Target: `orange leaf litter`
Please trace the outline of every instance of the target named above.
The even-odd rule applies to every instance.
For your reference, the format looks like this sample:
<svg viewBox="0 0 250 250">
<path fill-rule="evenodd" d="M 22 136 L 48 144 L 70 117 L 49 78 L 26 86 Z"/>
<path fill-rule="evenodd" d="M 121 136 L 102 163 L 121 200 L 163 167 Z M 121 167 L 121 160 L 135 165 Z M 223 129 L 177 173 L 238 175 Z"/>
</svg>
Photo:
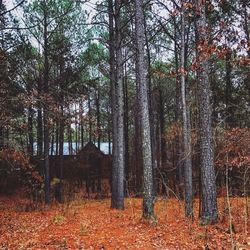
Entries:
<svg viewBox="0 0 250 250">
<path fill-rule="evenodd" d="M 183 214 L 183 204 L 174 199 L 163 199 L 159 198 L 155 205 L 155 209 L 157 216 L 157 222 L 150 224 L 141 219 L 141 206 L 142 200 L 132 198 L 126 199 L 126 210 L 120 211 L 110 209 L 110 201 L 107 199 L 98 201 L 96 200 L 80 200 L 61 205 L 54 205 L 48 208 L 40 205 L 35 211 L 24 212 L 27 201 L 22 199 L 5 197 L 0 197 L 0 249 L 15 249 L 19 250 L 26 249 L 99 249 L 139 249 L 148 250 L 155 249 L 159 250 L 176 249 L 231 249 L 231 242 L 228 223 L 228 216 L 224 198 L 218 199 L 220 211 L 220 219 L 218 224 L 209 226 L 201 226 L 197 218 L 198 208 L 198 200 L 194 205 L 196 214 L 194 222 L 186 219 Z M 233 236 L 234 242 L 239 249 L 250 249 L 250 236 L 245 230 L 246 226 L 244 214 L 244 199 L 234 198 L 232 201 L 232 209 L 233 221 L 235 232 Z M 247 221 L 247 226 L 249 229 L 249 221 Z"/>
</svg>

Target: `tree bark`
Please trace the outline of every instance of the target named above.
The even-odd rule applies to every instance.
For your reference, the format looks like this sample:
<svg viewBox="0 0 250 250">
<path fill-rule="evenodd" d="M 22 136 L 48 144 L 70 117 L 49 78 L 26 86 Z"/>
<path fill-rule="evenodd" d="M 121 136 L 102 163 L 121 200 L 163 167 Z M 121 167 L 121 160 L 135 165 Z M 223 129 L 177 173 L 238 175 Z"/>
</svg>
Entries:
<svg viewBox="0 0 250 250">
<path fill-rule="evenodd" d="M 55 127 L 56 126 L 55 136 L 56 138 L 55 145 L 55 155 L 58 155 L 59 149 L 59 122 L 57 119 L 56 123 Z"/>
<path fill-rule="evenodd" d="M 191 132 L 190 127 L 188 123 L 188 119 L 189 117 L 188 113 L 189 109 L 188 110 L 186 99 L 187 99 L 186 94 L 186 88 L 185 65 L 185 11 L 184 1 L 182 6 L 181 25 L 181 54 L 180 58 L 181 64 L 180 62 L 181 70 L 181 88 L 182 110 L 182 117 L 183 139 L 183 158 L 184 166 L 185 194 L 185 214 L 188 218 L 193 216 L 193 210 L 192 177 L 192 161 Z"/>
<path fill-rule="evenodd" d="M 152 84 L 150 68 L 151 66 L 151 59 L 149 43 L 147 36 L 146 19 L 144 15 L 145 40 L 146 45 L 147 63 L 147 70 L 148 92 L 149 108 L 150 124 L 151 142 L 152 154 L 153 174 L 154 195 L 156 196 L 157 194 L 157 170 L 159 162 L 158 163 L 157 154 L 157 125 L 158 121 L 157 106 L 157 97 L 156 93 L 152 94 Z"/>
<path fill-rule="evenodd" d="M 48 50 L 48 34 L 47 27 L 48 29 L 47 14 L 47 10 L 46 1 L 43 1 L 44 22 L 44 38 L 43 36 L 44 42 L 44 80 L 43 78 L 45 100 L 44 101 L 44 108 L 43 112 L 44 118 L 44 159 L 45 179 L 45 203 L 48 204 L 50 203 L 50 175 L 49 154 L 49 104 L 47 99 L 47 95 L 49 94 L 49 71 Z"/>
<path fill-rule="evenodd" d="M 3 126 L 0 126 L 0 150 L 2 150 L 4 146 L 4 130 Z"/>
<path fill-rule="evenodd" d="M 55 136 L 55 130 L 54 125 L 52 129 L 51 128 L 51 132 L 50 147 L 50 155 L 53 155 L 54 150 Z"/>
<path fill-rule="evenodd" d="M 40 158 L 42 156 L 43 152 L 43 126 L 42 109 L 42 105 L 41 100 L 38 100 L 37 107 L 37 154 Z M 42 92 L 42 81 L 40 77 L 39 76 L 38 85 L 38 95 L 41 96 Z M 44 171 L 43 169 L 42 173 Z"/>
<path fill-rule="evenodd" d="M 80 125 L 81 141 L 81 149 L 83 149 L 84 145 L 84 135 L 83 120 L 83 102 L 81 99 L 80 104 Z"/>
<path fill-rule="evenodd" d="M 88 118 L 89 126 L 89 132 L 88 130 L 89 134 L 89 141 L 92 141 L 93 137 L 92 139 L 92 118 L 91 103 L 90 95 L 90 91 L 89 89 L 88 102 L 88 116 L 89 120 Z"/>
<path fill-rule="evenodd" d="M 100 115 L 100 91 L 99 86 L 97 86 L 96 93 L 96 114 L 97 130 L 97 141 L 98 149 L 100 149 L 101 141 L 101 130 Z"/>
<path fill-rule="evenodd" d="M 61 116 L 60 114 L 59 131 L 59 176 L 60 180 L 59 187 L 59 202 L 63 203 L 63 166 L 64 142 L 64 114 L 63 105 L 60 105 L 60 110 Z"/>
<path fill-rule="evenodd" d="M 73 153 L 72 138 L 72 133 L 71 124 L 68 124 L 68 129 L 67 127 L 68 133 L 68 151 L 69 155 L 72 155 Z"/>
<path fill-rule="evenodd" d="M 205 5 L 202 0 L 198 0 L 198 5 L 200 9 L 199 17 L 197 21 L 198 34 L 198 43 L 199 49 L 198 54 L 198 59 L 200 63 L 199 73 L 198 96 L 199 109 L 200 119 L 200 141 L 201 163 L 201 173 L 202 195 L 201 219 L 204 224 L 216 223 L 218 215 L 217 209 L 216 188 L 214 166 L 214 157 L 213 134 L 211 120 L 211 108 L 210 99 L 211 95 L 209 77 L 209 62 L 208 58 L 204 58 L 204 53 L 202 50 L 207 43 L 208 39 L 206 28 L 206 20 Z"/>
<path fill-rule="evenodd" d="M 181 95 L 181 83 L 180 78 L 178 73 L 179 67 L 179 57 L 178 42 L 177 42 L 179 38 L 178 36 L 177 29 L 176 17 L 173 17 L 174 23 L 174 35 L 175 39 L 174 43 L 175 51 L 175 60 L 176 76 L 177 74 L 176 81 L 176 91 L 175 95 L 176 99 L 175 119 L 176 125 L 179 132 L 179 127 L 181 126 L 181 122 L 182 112 L 181 108 L 182 104 Z M 183 165 L 182 156 L 183 152 L 182 143 L 182 139 L 180 133 L 178 133 L 175 140 L 175 148 L 173 157 L 176 157 L 176 161 L 175 159 L 173 159 L 174 167 L 176 167 L 176 180 L 178 188 L 178 195 L 180 199 L 183 199 Z"/>
<path fill-rule="evenodd" d="M 127 190 L 128 191 L 130 179 L 130 164 L 129 145 L 129 110 L 128 101 L 129 103 L 128 97 L 129 99 L 128 92 L 128 83 L 127 68 L 126 61 L 127 57 L 127 53 L 125 50 L 125 56 L 124 61 L 125 59 L 124 72 L 124 136 L 125 154 L 125 177 L 126 181 L 125 192 L 127 196 L 128 194 Z"/>
<path fill-rule="evenodd" d="M 234 124 L 233 113 L 232 100 L 232 96 L 233 90 L 231 76 L 232 72 L 231 57 L 232 53 L 229 47 L 226 56 L 226 72 L 225 79 L 226 85 L 225 96 L 226 114 L 226 119 L 225 117 L 226 125 L 229 127 L 233 127 L 237 124 Z"/>
<path fill-rule="evenodd" d="M 115 35 L 114 37 L 113 23 L 113 4 L 111 0 L 110 0 L 109 5 L 110 37 L 110 71 L 115 70 L 115 76 L 111 71 L 110 78 L 112 82 L 112 104 L 113 126 L 113 157 L 112 180 L 112 188 L 111 207 L 118 209 L 124 209 L 124 168 L 125 156 L 124 133 L 124 105 L 123 82 L 122 53 L 121 47 L 122 43 L 121 32 L 121 0 L 115 0 Z M 114 46 L 114 39 L 115 37 L 115 46 Z M 114 64 L 114 58 L 116 59 Z"/>
<path fill-rule="evenodd" d="M 112 105 L 110 100 L 111 98 L 109 100 L 109 104 L 108 102 L 106 111 L 108 115 L 107 120 L 108 120 L 107 123 L 107 132 L 108 146 L 108 150 L 110 156 L 112 154 L 111 139 L 111 122 L 112 124 L 111 120 L 112 120 L 110 109 L 111 105 Z"/>
<path fill-rule="evenodd" d="M 30 108 L 29 106 L 28 111 L 28 151 L 29 155 L 33 156 L 34 154 L 34 144 L 33 129 L 33 125 L 34 111 L 31 106 Z"/>
<path fill-rule="evenodd" d="M 75 151 L 77 154 L 78 150 L 78 138 L 79 140 L 78 133 L 78 117 L 76 103 L 75 106 Z"/>
<path fill-rule="evenodd" d="M 143 4 L 143 0 L 135 0 L 135 19 L 136 41 L 136 61 L 137 65 L 136 80 L 138 84 L 138 88 L 139 92 L 136 94 L 139 96 L 140 112 L 140 116 L 142 127 L 142 144 L 143 166 L 143 217 L 147 219 L 154 219 L 154 198 L 153 177 L 152 154 L 151 136 L 150 125 L 149 108 L 148 87 L 145 60 L 144 56 L 145 56 L 144 48 L 145 40 L 145 29 L 144 25 Z"/>
</svg>

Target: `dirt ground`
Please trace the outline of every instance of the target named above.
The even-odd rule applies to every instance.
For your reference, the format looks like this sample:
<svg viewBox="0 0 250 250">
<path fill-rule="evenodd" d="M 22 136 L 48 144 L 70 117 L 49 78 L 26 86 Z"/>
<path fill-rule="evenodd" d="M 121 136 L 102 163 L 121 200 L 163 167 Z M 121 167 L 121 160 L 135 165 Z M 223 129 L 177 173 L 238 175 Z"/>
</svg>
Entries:
<svg viewBox="0 0 250 250">
<path fill-rule="evenodd" d="M 133 198 L 126 199 L 126 210 L 120 211 L 110 209 L 110 200 L 78 200 L 61 205 L 55 204 L 49 207 L 42 205 L 35 207 L 29 204 L 28 200 L 15 197 L 2 197 L 0 199 L 0 249 L 15 249 L 19 250 L 26 249 L 100 249 L 139 249 L 146 250 L 155 249 L 159 250 L 176 249 L 232 249 L 232 241 L 238 249 L 250 249 L 250 234 L 245 232 L 246 227 L 250 230 L 250 220 L 245 221 L 245 214 L 244 199 L 237 198 L 231 199 L 231 203 L 233 226 L 234 233 L 231 238 L 228 221 L 229 221 L 228 210 L 224 198 L 218 199 L 220 214 L 220 218 L 218 224 L 209 226 L 201 226 L 197 217 L 198 211 L 198 201 L 195 201 L 195 219 L 193 222 L 185 218 L 183 214 L 184 207 L 183 204 L 175 199 L 164 199 L 158 198 L 155 207 L 155 211 L 157 215 L 157 221 L 154 223 L 148 223 L 141 219 L 141 206 L 142 200 Z"/>
</svg>

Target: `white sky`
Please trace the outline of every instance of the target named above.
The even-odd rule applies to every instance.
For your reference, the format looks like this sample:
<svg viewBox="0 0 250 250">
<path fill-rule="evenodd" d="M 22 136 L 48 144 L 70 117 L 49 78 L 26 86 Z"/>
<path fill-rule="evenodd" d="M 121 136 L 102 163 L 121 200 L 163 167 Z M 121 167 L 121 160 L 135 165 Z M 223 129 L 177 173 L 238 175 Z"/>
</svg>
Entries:
<svg viewBox="0 0 250 250">
<path fill-rule="evenodd" d="M 82 7 L 85 10 L 90 14 L 88 20 L 89 23 L 91 23 L 92 18 L 96 13 L 95 8 L 94 10 L 95 5 L 101 0 L 88 0 L 88 2 L 83 4 Z M 154 10 L 153 10 L 158 16 L 163 18 L 163 22 L 169 18 L 169 14 L 167 10 L 163 7 L 161 5 L 161 7 L 157 5 L 157 1 L 152 1 L 153 4 L 154 2 Z M 3 0 L 3 2 L 7 8 L 7 10 L 12 9 L 15 5 L 16 7 L 16 2 L 20 2 L 22 0 Z M 23 12 L 21 7 L 17 7 L 12 13 L 18 17 L 20 17 L 21 25 L 25 26 L 23 22 L 22 21 Z M 245 34 L 242 31 L 242 27 L 238 28 L 236 28 L 239 24 L 240 25 L 239 21 L 236 20 L 235 24 L 235 29 L 239 30 L 238 31 L 238 36 L 239 36 L 243 39 Z M 172 7 L 169 0 L 162 0 L 161 2 L 165 4 L 170 10 Z M 237 47 L 237 43 L 231 46 L 235 49 Z M 27 0 L 25 2 L 31 2 L 34 0 Z M 244 51 L 241 51 L 242 54 L 245 54 L 246 51 L 242 50 Z"/>
<path fill-rule="evenodd" d="M 94 13 L 93 8 L 98 1 L 99 0 L 89 0 L 87 4 L 86 2 L 84 5 L 84 9 L 91 13 L 92 14 Z M 16 7 L 16 1 L 19 3 L 21 0 L 3 0 L 3 4 L 7 7 L 7 10 L 13 8 L 15 5 Z M 17 7 L 13 12 L 18 15 L 20 16 L 22 15 L 22 11 L 20 11 L 21 7 Z M 24 2 L 28 3 L 33 1 L 32 0 L 27 0 Z"/>
</svg>

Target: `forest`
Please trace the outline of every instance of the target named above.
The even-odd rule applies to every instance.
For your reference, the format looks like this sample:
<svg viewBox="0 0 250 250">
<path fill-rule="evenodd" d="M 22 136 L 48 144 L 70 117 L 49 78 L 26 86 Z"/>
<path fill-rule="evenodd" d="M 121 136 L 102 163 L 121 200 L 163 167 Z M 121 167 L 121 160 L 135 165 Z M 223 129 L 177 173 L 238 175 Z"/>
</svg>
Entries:
<svg viewBox="0 0 250 250">
<path fill-rule="evenodd" d="M 168 249 L 250 249 L 250 21 L 250 3 L 246 0 L 6 0 L 0 0 L 0 249 Z"/>
</svg>

